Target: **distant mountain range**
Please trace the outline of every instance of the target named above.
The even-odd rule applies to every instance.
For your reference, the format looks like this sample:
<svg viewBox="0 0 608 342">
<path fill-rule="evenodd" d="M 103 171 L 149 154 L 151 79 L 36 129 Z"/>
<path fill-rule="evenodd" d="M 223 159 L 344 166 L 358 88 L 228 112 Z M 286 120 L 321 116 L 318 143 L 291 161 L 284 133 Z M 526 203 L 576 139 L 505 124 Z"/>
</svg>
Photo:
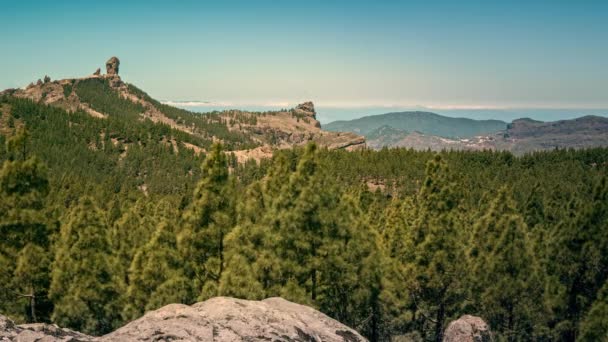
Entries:
<svg viewBox="0 0 608 342">
<path fill-rule="evenodd" d="M 420 150 L 477 150 L 486 149 L 511 151 L 517 155 L 533 151 L 560 148 L 579 148 L 608 146 L 608 118 L 596 116 L 586 116 L 576 119 L 545 122 L 525 118 L 514 120 L 511 124 L 498 120 L 478 120 L 463 118 L 452 118 L 428 112 L 415 111 L 383 114 L 365 117 L 349 121 L 338 121 L 325 125 L 324 130 L 350 132 L 365 136 L 368 147 L 375 149 L 386 147 L 402 147 Z"/>
<path fill-rule="evenodd" d="M 507 123 L 499 120 L 477 120 L 465 118 L 452 118 L 429 112 L 413 111 L 415 112 L 398 112 L 364 117 L 349 121 L 336 121 L 323 126 L 323 128 L 330 131 L 351 132 L 366 136 L 383 127 L 387 127 L 408 132 L 416 132 L 449 138 L 465 138 L 494 132 L 506 129 Z"/>
</svg>

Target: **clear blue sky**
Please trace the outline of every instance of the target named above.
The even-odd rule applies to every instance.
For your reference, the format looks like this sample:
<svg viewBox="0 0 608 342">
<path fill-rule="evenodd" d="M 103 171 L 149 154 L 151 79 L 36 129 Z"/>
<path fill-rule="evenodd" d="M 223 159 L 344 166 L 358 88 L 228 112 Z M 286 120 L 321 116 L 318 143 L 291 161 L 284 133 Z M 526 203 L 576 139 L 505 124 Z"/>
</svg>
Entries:
<svg viewBox="0 0 608 342">
<path fill-rule="evenodd" d="M 139 86 L 157 98 L 165 100 L 206 100 L 231 104 L 293 103 L 307 98 L 327 106 L 415 105 L 437 107 L 608 107 L 608 1 L 487 1 L 212 1 L 16 1 L 0 0 L 0 88 L 20 87 L 47 74 L 56 79 L 90 74 L 113 54 L 120 58 L 123 79 Z"/>
</svg>

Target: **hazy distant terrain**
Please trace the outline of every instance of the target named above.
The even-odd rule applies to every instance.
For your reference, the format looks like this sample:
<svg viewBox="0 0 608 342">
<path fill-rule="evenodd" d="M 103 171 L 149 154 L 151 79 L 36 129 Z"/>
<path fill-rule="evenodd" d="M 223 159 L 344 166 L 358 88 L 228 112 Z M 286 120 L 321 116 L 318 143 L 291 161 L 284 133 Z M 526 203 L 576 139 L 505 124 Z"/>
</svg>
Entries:
<svg viewBox="0 0 608 342">
<path fill-rule="evenodd" d="M 485 149 L 496 150 L 506 150 L 518 154 L 535 151 L 559 148 L 580 148 L 608 146 L 608 118 L 597 116 L 586 116 L 575 119 L 545 122 L 528 119 L 518 119 L 509 124 L 498 120 L 477 120 L 462 118 L 451 118 L 428 112 L 401 112 L 370 116 L 348 121 L 336 121 L 323 126 L 324 129 L 352 132 L 365 136 L 369 148 L 376 149 L 387 147 L 402 147 L 420 150 L 481 150 Z"/>
<path fill-rule="evenodd" d="M 449 138 L 465 138 L 495 132 L 506 128 L 507 123 L 499 120 L 476 120 L 465 118 L 454 118 L 443 116 L 429 112 L 400 112 L 369 116 L 349 121 L 336 121 L 322 126 L 324 129 L 332 131 L 343 131 L 366 135 L 381 127 L 385 126 L 410 132 L 417 132 L 430 135 L 434 135 Z"/>
</svg>

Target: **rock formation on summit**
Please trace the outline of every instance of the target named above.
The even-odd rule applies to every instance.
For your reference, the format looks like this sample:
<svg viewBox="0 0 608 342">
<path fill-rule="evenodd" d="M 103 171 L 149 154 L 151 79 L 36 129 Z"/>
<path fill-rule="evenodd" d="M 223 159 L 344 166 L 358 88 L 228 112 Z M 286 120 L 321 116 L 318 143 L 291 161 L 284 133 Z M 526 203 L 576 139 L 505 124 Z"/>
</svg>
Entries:
<svg viewBox="0 0 608 342">
<path fill-rule="evenodd" d="M 316 119 L 316 113 L 313 102 L 309 101 L 307 101 L 296 106 L 296 111 L 302 112 L 311 116 Z"/>
<path fill-rule="evenodd" d="M 97 68 L 93 75 L 99 76 L 101 73 L 101 69 L 99 68 Z"/>
<path fill-rule="evenodd" d="M 294 109 L 296 113 L 305 115 L 310 117 L 316 120 L 316 113 L 313 102 L 309 101 L 300 104 Z M 320 129 L 320 122 L 316 121 L 315 126 Z"/>
<path fill-rule="evenodd" d="M 120 63 L 119 59 L 116 57 L 111 57 L 106 63 L 106 70 L 108 75 L 118 75 L 119 71 L 119 67 Z"/>
<path fill-rule="evenodd" d="M 105 336 L 97 337 L 89 336 L 48 324 L 39 324 L 15 325 L 11 321 L 0 315 L 0 341 L 95 341 L 99 342 L 120 341 L 126 342 L 133 341 L 264 341 L 291 342 L 299 341 L 314 342 L 361 342 L 368 341 L 354 330 L 312 308 L 287 301 L 281 298 L 271 298 L 260 301 L 253 301 L 222 297 L 217 297 L 191 306 L 180 304 L 171 304 L 154 311 L 149 312 L 142 317 Z"/>
<path fill-rule="evenodd" d="M 470 315 L 465 315 L 449 324 L 444 334 L 443 342 L 489 342 L 494 341 L 490 330 L 488 324 L 479 317 Z"/>
</svg>

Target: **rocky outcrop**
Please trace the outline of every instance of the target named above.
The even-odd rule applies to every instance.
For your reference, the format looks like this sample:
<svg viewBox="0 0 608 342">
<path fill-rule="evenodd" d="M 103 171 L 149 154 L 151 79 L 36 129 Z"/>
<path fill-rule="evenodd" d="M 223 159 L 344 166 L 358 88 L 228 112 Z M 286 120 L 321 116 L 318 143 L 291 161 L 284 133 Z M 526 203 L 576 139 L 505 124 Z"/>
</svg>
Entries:
<svg viewBox="0 0 608 342">
<path fill-rule="evenodd" d="M 217 342 L 228 341 L 280 341 L 333 342 L 362 342 L 367 340 L 355 331 L 312 308 L 290 302 L 280 298 L 271 298 L 260 301 L 252 301 L 223 297 L 218 297 L 192 305 L 172 304 L 151 312 L 111 333 L 100 337 L 92 337 L 51 325 L 42 324 L 17 326 L 0 315 L 0 341 L 95 341 L 99 342 L 120 341 L 213 341 Z"/>
<path fill-rule="evenodd" d="M 363 337 L 353 330 L 309 307 L 289 302 L 280 298 L 271 298 L 261 301 L 252 301 L 223 297 L 217 297 L 206 301 L 189 306 L 177 304 L 168 305 L 158 310 L 151 312 L 108 335 L 102 337 L 100 341 L 141 341 L 158 340 L 242 341 L 264 340 L 273 341 L 341 341 L 366 341 Z"/>
<path fill-rule="evenodd" d="M 101 74 L 101 69 L 99 68 L 97 68 L 95 72 L 94 71 L 93 75 L 98 76 Z"/>
<path fill-rule="evenodd" d="M 309 101 L 308 101 L 298 105 L 294 108 L 294 110 L 297 114 L 312 118 L 314 121 L 314 126 L 318 128 L 320 128 L 321 127 L 320 122 L 316 120 L 316 113 L 313 102 Z"/>
<path fill-rule="evenodd" d="M 315 119 L 316 119 L 316 113 L 313 102 L 309 101 L 296 105 L 295 109 L 297 112 L 310 116 Z"/>
<path fill-rule="evenodd" d="M 93 341 L 93 337 L 67 329 L 61 328 L 56 325 L 39 323 L 31 324 L 16 325 L 9 319 L 4 316 L 0 315 L 0 341 L 31 342 L 56 342 L 63 341 L 78 342 Z"/>
<path fill-rule="evenodd" d="M 111 57 L 106 63 L 106 71 L 108 75 L 118 75 L 120 62 L 118 58 L 116 57 Z"/>
<path fill-rule="evenodd" d="M 494 341 L 490 330 L 488 324 L 479 317 L 470 315 L 465 315 L 449 324 L 444 334 L 443 341 L 446 342 L 489 342 Z"/>
<path fill-rule="evenodd" d="M 338 149 L 343 149 L 351 151 L 353 150 L 364 149 L 366 146 L 366 139 L 363 137 L 350 132 L 324 132 L 320 135 L 314 140 L 322 146 L 326 147 L 331 150 Z"/>
</svg>

